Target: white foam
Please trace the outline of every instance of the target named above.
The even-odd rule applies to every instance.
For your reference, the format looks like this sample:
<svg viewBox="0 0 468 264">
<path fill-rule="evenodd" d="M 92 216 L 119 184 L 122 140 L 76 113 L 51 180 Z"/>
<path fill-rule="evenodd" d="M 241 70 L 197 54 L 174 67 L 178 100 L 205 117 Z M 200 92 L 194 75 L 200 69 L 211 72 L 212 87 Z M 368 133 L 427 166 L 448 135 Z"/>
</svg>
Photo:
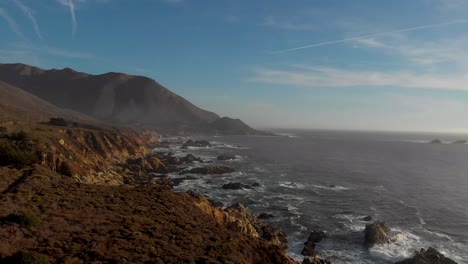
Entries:
<svg viewBox="0 0 468 264">
<path fill-rule="evenodd" d="M 354 232 L 360 232 L 364 230 L 366 222 L 362 219 L 366 216 L 362 216 L 347 214 L 340 214 L 333 217 L 340 220 L 343 220 L 342 223 L 348 229 Z"/>
<path fill-rule="evenodd" d="M 388 261 L 392 262 L 396 262 L 406 258 L 410 258 L 414 255 L 414 251 L 419 249 L 423 247 L 420 237 L 407 231 L 402 230 L 394 227 L 390 234 L 392 242 L 385 244 L 375 245 L 369 249 L 369 252 L 373 257 L 382 259 Z"/>
<path fill-rule="evenodd" d="M 337 191 L 348 190 L 351 188 L 341 186 L 333 185 L 328 186 L 320 185 L 310 185 L 313 187 L 319 189 L 324 189 Z"/>
<path fill-rule="evenodd" d="M 279 186 L 286 188 L 295 189 L 304 189 L 305 187 L 304 185 L 299 183 L 291 182 L 285 181 L 287 182 L 279 182 Z"/>
</svg>

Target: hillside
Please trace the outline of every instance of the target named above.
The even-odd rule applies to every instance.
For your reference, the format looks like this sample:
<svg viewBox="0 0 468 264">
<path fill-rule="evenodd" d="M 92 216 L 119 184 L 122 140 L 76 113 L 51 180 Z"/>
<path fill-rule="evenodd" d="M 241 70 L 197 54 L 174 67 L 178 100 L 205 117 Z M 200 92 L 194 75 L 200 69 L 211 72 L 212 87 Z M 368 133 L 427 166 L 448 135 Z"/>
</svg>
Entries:
<svg viewBox="0 0 468 264">
<path fill-rule="evenodd" d="M 218 119 L 218 115 L 201 109 L 149 78 L 141 76 L 136 76 L 119 73 L 109 73 L 98 75 L 94 75 L 78 72 L 68 68 L 60 70 L 46 70 L 22 64 L 0 64 L 0 80 L 11 85 L 22 89 L 60 108 L 73 110 L 112 124 L 151 126 L 178 128 L 192 127 L 201 124 L 212 122 Z"/>
<path fill-rule="evenodd" d="M 185 193 L 171 191 L 174 181 L 166 176 L 155 178 L 151 173 L 165 173 L 181 171 L 185 166 L 181 162 L 190 163 L 201 158 L 188 154 L 183 161 L 167 153 L 152 153 L 149 149 L 158 146 L 159 142 L 149 140 L 155 136 L 149 132 L 141 133 L 126 129 L 111 130 L 97 127 L 93 129 L 20 122 L 6 125 L 6 131 L 0 131 L 0 263 L 185 263 L 223 263 L 296 264 L 285 252 L 286 244 L 285 233 L 257 218 L 242 205 L 234 205 L 224 210 L 202 195 L 191 192 Z"/>
<path fill-rule="evenodd" d="M 252 128 L 239 119 L 234 119 L 227 117 L 223 117 L 209 124 L 207 131 L 218 132 L 223 134 L 234 135 L 260 135 L 271 136 L 275 134 L 267 132 L 256 130 Z"/>
<path fill-rule="evenodd" d="M 45 121 L 52 117 L 63 117 L 72 120 L 78 120 L 90 122 L 94 121 L 85 115 L 70 111 L 63 110 L 52 104 L 42 99 L 23 90 L 0 81 L 0 122 L 2 123 L 6 121 Z"/>
</svg>

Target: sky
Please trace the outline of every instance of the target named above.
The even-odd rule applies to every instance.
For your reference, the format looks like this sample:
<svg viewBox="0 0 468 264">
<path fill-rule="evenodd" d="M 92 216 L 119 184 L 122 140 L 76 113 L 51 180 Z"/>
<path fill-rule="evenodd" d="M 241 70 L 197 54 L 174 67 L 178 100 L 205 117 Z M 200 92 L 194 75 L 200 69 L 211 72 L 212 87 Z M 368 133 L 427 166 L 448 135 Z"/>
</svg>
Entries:
<svg viewBox="0 0 468 264">
<path fill-rule="evenodd" d="M 0 63 L 20 62 L 48 69 L 70 67 L 76 70 L 96 74 L 114 71 L 150 77 L 198 106 L 225 116 L 239 118 L 255 128 L 282 128 L 459 132 L 468 132 L 468 0 L 357 0 L 353 1 L 333 0 L 71 0 L 0 0 Z"/>
</svg>

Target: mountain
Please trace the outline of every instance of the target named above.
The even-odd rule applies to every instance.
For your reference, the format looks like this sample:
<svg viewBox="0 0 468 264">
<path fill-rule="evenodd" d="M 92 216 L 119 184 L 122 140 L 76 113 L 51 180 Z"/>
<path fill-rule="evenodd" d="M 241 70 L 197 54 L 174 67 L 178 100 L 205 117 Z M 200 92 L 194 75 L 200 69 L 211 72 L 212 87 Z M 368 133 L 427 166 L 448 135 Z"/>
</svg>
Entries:
<svg viewBox="0 0 468 264">
<path fill-rule="evenodd" d="M 93 75 L 75 71 L 69 68 L 46 70 L 22 64 L 0 64 L 0 80 L 13 86 L 23 89 L 60 108 L 73 110 L 106 122 L 116 124 L 179 128 L 190 127 L 215 121 L 220 118 L 216 114 L 199 108 L 180 96 L 172 92 L 155 81 L 146 77 L 113 72 L 99 75 Z"/>
<path fill-rule="evenodd" d="M 80 121 L 93 121 L 92 119 L 81 114 L 71 111 L 66 111 L 57 107 L 46 101 L 21 89 L 5 83 L 0 82 L 0 122 L 3 122 L 7 120 L 12 121 L 45 121 L 52 117 L 63 117 L 71 120 Z"/>
<path fill-rule="evenodd" d="M 265 135 L 270 136 L 275 134 L 267 132 L 256 130 L 252 128 L 239 119 L 233 119 L 228 117 L 224 117 L 212 122 L 208 126 L 208 131 L 219 132 L 223 134 L 240 135 Z"/>
</svg>

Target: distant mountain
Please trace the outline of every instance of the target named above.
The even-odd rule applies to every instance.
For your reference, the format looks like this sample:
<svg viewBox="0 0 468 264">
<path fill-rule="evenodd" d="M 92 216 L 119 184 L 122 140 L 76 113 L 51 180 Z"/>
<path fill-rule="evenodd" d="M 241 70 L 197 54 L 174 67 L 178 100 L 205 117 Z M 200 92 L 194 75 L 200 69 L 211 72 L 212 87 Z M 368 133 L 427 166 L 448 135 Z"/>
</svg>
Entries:
<svg viewBox="0 0 468 264">
<path fill-rule="evenodd" d="M 115 124 L 170 127 L 179 127 L 192 126 L 197 124 L 212 122 L 220 118 L 216 114 L 199 108 L 183 98 L 177 95 L 150 78 L 119 73 L 110 73 L 99 75 L 94 75 L 78 72 L 68 68 L 60 70 L 46 70 L 22 64 L 0 64 L 0 81 L 7 83 L 25 90 L 61 108 L 75 110 L 100 120 Z"/>
<path fill-rule="evenodd" d="M 274 135 L 274 134 L 253 129 L 239 119 L 234 119 L 227 117 L 223 117 L 213 122 L 208 125 L 208 130 L 216 133 L 217 132 L 224 134 L 241 135 Z"/>
<path fill-rule="evenodd" d="M 158 128 L 162 130 L 226 134 L 269 135 L 269 134 L 253 129 L 238 119 L 220 118 L 217 114 L 201 109 L 148 77 L 131 75 L 113 72 L 99 75 L 94 75 L 75 71 L 71 68 L 46 70 L 23 64 L 0 64 L 0 81 L 10 85 L 9 88 L 13 88 L 16 100 L 11 100 L 10 108 L 14 106 L 45 116 L 63 116 L 67 115 L 75 117 L 77 112 L 87 117 L 91 117 L 106 123 L 126 126 Z M 2 96 L 2 100 L 9 101 Z"/>
</svg>

